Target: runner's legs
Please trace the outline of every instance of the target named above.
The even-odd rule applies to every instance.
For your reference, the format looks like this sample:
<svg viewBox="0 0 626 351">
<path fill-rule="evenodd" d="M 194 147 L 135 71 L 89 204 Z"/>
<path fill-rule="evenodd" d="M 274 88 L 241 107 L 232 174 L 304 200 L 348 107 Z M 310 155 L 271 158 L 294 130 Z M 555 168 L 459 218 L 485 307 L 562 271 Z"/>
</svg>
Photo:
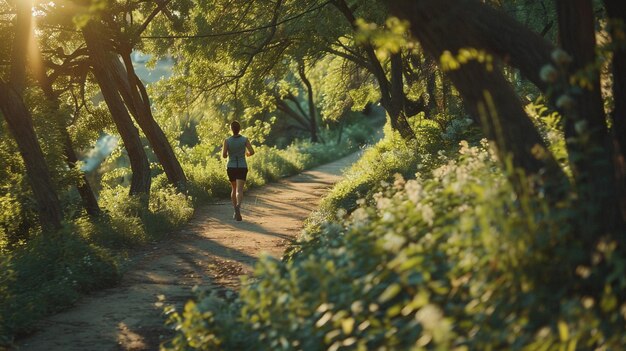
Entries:
<svg viewBox="0 0 626 351">
<path fill-rule="evenodd" d="M 239 205 L 239 207 L 242 203 L 245 180 L 241 179 L 237 179 L 236 182 L 236 193 L 235 206 Z"/>
<path fill-rule="evenodd" d="M 235 207 L 237 206 L 237 182 L 240 180 L 232 180 L 234 181 L 230 181 L 231 185 L 231 200 L 234 208 Z"/>
</svg>

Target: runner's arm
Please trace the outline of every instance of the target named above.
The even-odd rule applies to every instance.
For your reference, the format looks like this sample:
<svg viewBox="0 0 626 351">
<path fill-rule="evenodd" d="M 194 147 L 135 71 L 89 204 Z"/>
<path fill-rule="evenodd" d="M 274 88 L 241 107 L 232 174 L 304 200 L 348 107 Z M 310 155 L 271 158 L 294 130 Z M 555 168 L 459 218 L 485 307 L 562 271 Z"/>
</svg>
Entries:
<svg viewBox="0 0 626 351">
<path fill-rule="evenodd" d="M 255 152 L 249 140 L 246 140 L 246 142 L 245 146 L 247 150 L 246 156 L 250 156 L 254 155 Z"/>
<path fill-rule="evenodd" d="M 222 156 L 223 158 L 227 158 L 228 156 L 227 139 L 224 139 L 222 152 Z"/>
</svg>

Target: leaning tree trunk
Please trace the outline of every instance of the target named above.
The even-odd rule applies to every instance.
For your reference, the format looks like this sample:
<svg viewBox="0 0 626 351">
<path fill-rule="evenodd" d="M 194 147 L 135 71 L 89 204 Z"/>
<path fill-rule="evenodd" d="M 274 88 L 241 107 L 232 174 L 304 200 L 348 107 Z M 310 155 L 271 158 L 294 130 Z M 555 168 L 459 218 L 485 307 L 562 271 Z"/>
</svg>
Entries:
<svg viewBox="0 0 626 351">
<path fill-rule="evenodd" d="M 573 103 L 562 106 L 565 124 L 564 129 L 570 163 L 579 195 L 580 208 L 586 210 L 586 219 L 582 223 L 587 242 L 594 242 L 598 237 L 621 227 L 621 217 L 616 189 L 615 172 L 612 158 L 613 148 L 606 124 L 600 85 L 600 76 L 598 71 L 589 71 L 587 67 L 592 67 L 596 61 L 595 52 L 596 46 L 593 8 L 591 0 L 556 0 L 560 41 L 564 50 L 571 55 L 572 61 L 567 67 L 569 75 L 575 75 L 585 71 L 586 86 L 573 87 L 565 91 L 563 97 L 573 98 Z"/>
<path fill-rule="evenodd" d="M 283 112 L 287 116 L 291 118 L 301 126 L 297 128 L 307 131 L 309 131 L 310 124 L 306 118 L 303 113 L 299 113 L 289 106 L 286 101 L 281 98 L 279 94 L 274 94 L 275 101 L 275 105 L 278 110 Z M 297 99 L 295 97 L 293 99 L 289 99 L 299 108 L 297 109 L 300 110 Z"/>
<path fill-rule="evenodd" d="M 84 172 L 80 171 L 80 177 L 77 182 L 76 186 L 83 205 L 88 215 L 95 217 L 99 216 L 101 212 L 98 202 L 90 184 Z M 76 168 L 79 160 L 77 156 L 70 136 L 65 126 L 59 124 L 63 140 L 63 147 L 67 165 L 71 169 Z"/>
<path fill-rule="evenodd" d="M 130 161 L 132 173 L 130 192 L 131 195 L 141 195 L 144 206 L 147 206 L 147 202 L 150 189 L 151 179 L 149 163 L 141 142 L 138 130 L 134 125 L 132 120 L 118 92 L 115 82 L 115 73 L 107 69 L 108 62 L 105 50 L 106 46 L 106 41 L 102 39 L 102 34 L 94 23 L 92 21 L 83 28 L 83 32 L 93 67 L 93 71 L 117 129 L 122 139 Z"/>
<path fill-rule="evenodd" d="M 31 116 L 20 96 L 11 86 L 0 79 L 0 109 L 15 140 L 25 165 L 28 179 L 38 206 L 39 219 L 44 230 L 59 229 L 63 218 L 61 206 L 50 174 L 46 164 L 44 156 L 36 136 Z"/>
<path fill-rule="evenodd" d="M 567 179 L 533 124 L 524 111 L 520 99 L 497 67 L 492 67 L 474 60 L 470 61 L 446 72 L 461 95 L 468 110 L 479 119 L 484 133 L 496 146 L 499 158 L 505 168 L 515 167 L 507 173 L 518 194 L 523 195 L 527 190 L 527 178 L 544 183 L 555 203 L 562 195 L 558 188 L 567 183 Z M 407 19 L 411 24 L 411 32 L 419 41 L 426 53 L 435 58 L 440 58 L 446 52 L 450 52 L 454 57 L 461 49 L 477 47 L 473 29 L 466 21 L 453 22 L 454 7 L 444 1 L 427 0 L 421 1 L 397 1 L 389 2 L 393 13 L 401 18 Z M 520 176 L 516 169 L 522 169 L 526 176 Z"/>
<path fill-rule="evenodd" d="M 623 32 L 626 28 L 626 3 L 622 0 L 604 0 L 605 6 L 609 20 L 610 31 L 613 42 L 613 60 L 612 64 L 613 80 L 613 92 L 614 108 L 610 116 L 612 121 L 612 135 L 614 140 L 615 160 L 615 165 L 617 169 L 622 211 L 622 217 L 626 219 L 626 40 L 623 36 Z"/>
<path fill-rule="evenodd" d="M 57 96 L 53 90 L 50 80 L 46 77 L 44 72 L 36 72 L 37 78 L 46 98 L 51 106 L 55 117 L 57 125 L 61 134 L 66 163 L 70 169 L 75 169 L 79 161 L 75 151 L 71 137 L 64 122 L 59 114 L 59 101 Z M 80 177 L 77 182 L 76 186 L 82 201 L 83 206 L 89 215 L 95 217 L 100 215 L 101 211 L 94 193 L 84 173 L 80 171 Z"/>
<path fill-rule="evenodd" d="M 37 204 L 40 222 L 44 231 L 60 229 L 63 217 L 62 208 L 59 200 L 41 148 L 34 129 L 32 118 L 20 95 L 26 86 L 26 55 L 28 43 L 31 36 L 32 6 L 32 1 L 25 0 L 17 2 L 17 12 L 14 37 L 11 55 L 10 83 L 6 83 L 0 78 L 0 109 L 16 142 L 26 168 L 27 177 Z"/>
<path fill-rule="evenodd" d="M 309 126 L 310 131 L 311 135 L 311 142 L 316 143 L 319 141 L 318 134 L 317 118 L 316 116 L 312 85 L 306 76 L 304 64 L 301 61 L 299 68 L 299 74 L 300 78 L 305 85 L 307 89 L 308 103 L 309 110 L 308 112 L 310 125 Z"/>
<path fill-rule="evenodd" d="M 185 191 L 187 180 L 183 170 L 165 134 L 153 117 L 147 92 L 143 84 L 135 73 L 130 56 L 130 52 L 122 55 L 125 65 L 125 69 L 113 53 L 109 54 L 111 69 L 115 71 L 117 78 L 118 88 L 122 94 L 126 104 L 137 122 L 139 126 L 146 136 L 169 181 L 181 191 Z"/>
</svg>

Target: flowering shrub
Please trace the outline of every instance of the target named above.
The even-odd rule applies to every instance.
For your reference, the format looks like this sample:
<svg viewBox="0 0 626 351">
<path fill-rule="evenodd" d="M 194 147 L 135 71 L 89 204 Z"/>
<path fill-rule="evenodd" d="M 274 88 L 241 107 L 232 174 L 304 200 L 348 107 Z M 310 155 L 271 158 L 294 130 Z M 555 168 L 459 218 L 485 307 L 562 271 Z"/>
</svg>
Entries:
<svg viewBox="0 0 626 351">
<path fill-rule="evenodd" d="M 258 261 L 253 279 L 244 282 L 239 296 L 224 300 L 209 294 L 187 303 L 183 312 L 167 311 L 179 334 L 166 346 L 174 350 L 338 350 L 342 349 L 377 350 L 431 349 L 446 350 L 526 349 L 531 350 L 620 349 L 626 344 L 624 329 L 626 305 L 621 305 L 616 288 L 626 283 L 623 273 L 624 260 L 615 255 L 615 243 L 602 243 L 596 248 L 583 248 L 568 236 L 569 203 L 563 202 L 563 212 L 547 212 L 539 199 L 516 197 L 484 140 L 472 146 L 462 140 L 456 155 L 440 155 L 409 180 L 399 174 L 389 181 L 383 181 L 361 200 L 350 214 L 340 208 L 319 225 L 310 226 L 301 250 L 293 252 L 289 260 L 281 261 L 267 257 Z M 576 266 L 581 249 L 593 250 L 597 259 L 592 267 Z M 596 283 L 600 288 L 598 293 L 582 288 Z"/>
</svg>

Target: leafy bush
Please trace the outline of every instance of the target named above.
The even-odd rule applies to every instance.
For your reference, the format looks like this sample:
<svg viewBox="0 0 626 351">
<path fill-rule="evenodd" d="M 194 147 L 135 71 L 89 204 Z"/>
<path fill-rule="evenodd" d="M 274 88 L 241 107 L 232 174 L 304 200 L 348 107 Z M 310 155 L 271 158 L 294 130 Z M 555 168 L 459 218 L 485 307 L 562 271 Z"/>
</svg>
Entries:
<svg viewBox="0 0 626 351">
<path fill-rule="evenodd" d="M 443 149 L 451 147 L 442 137 L 437 124 L 432 121 L 414 118 L 410 120 L 418 137 L 415 141 L 408 144 L 395 132 L 387 125 L 384 131 L 386 137 L 372 147 L 366 150 L 363 155 L 345 174 L 344 179 L 334 186 L 330 193 L 324 198 L 317 213 L 308 220 L 310 226 L 321 221 L 326 220 L 333 216 L 339 207 L 350 212 L 356 208 L 358 199 L 371 197 L 373 193 L 371 190 L 377 187 L 381 181 L 391 181 L 394 174 L 398 173 L 404 176 L 410 176 L 422 168 L 432 168 L 438 159 L 433 156 Z"/>
<path fill-rule="evenodd" d="M 255 148 L 255 155 L 247 159 L 250 169 L 246 186 L 250 188 L 260 186 L 267 183 L 340 158 L 358 150 L 364 143 L 371 142 L 375 135 L 374 128 L 364 123 L 358 123 L 345 128 L 345 135 L 340 144 L 329 141 L 325 143 L 313 143 L 303 140 L 298 140 L 283 149 L 261 145 Z M 230 197 L 230 187 L 225 170 L 225 161 L 220 159 L 220 155 L 216 155 L 214 148 L 210 150 L 202 143 L 188 149 L 179 157 L 190 182 L 189 193 L 195 201 L 205 201 L 213 197 Z M 328 135 L 332 135 L 332 132 L 326 132 L 321 135 L 329 140 Z"/>
<path fill-rule="evenodd" d="M 462 141 L 458 152 L 431 159 L 416 157 L 409 160 L 423 165 L 413 179 L 406 180 L 400 173 L 392 181 L 378 179 L 386 174 L 370 167 L 371 177 L 379 182 L 349 215 L 341 208 L 319 225 L 310 226 L 301 249 L 284 262 L 266 256 L 257 263 L 252 281 L 245 281 L 238 296 L 224 301 L 213 295 L 201 295 L 197 302 L 188 302 L 183 313 L 167 310 L 179 334 L 167 345 L 171 349 L 305 350 L 374 349 L 384 350 L 423 349 L 454 350 L 522 349 L 534 350 L 621 349 L 626 345 L 624 304 L 621 292 L 626 284 L 623 268 L 626 262 L 617 252 L 615 243 L 603 241 L 595 248 L 585 248 L 571 237 L 570 219 L 577 213 L 565 199 L 557 211 L 548 211 L 540 199 L 516 197 L 484 141 L 473 146 Z M 364 156 L 365 160 L 383 155 L 388 138 Z M 580 264 L 580 252 L 591 249 L 595 258 L 590 265 Z M 347 177 L 362 185 L 364 174 L 349 173 Z M 386 154 L 390 165 L 396 155 Z"/>
<path fill-rule="evenodd" d="M 119 180 L 129 172 L 129 168 L 119 167 L 108 174 L 99 195 L 99 203 L 104 213 L 100 218 L 92 218 L 79 212 L 67 225 L 61 234 L 44 237 L 35 230 L 21 230 L 22 223 L 35 223 L 34 208 L 28 201 L 29 197 L 20 174 L 9 173 L 15 187 L 0 195 L 0 254 L 0 345 L 8 344 L 16 333 L 27 331 L 34 320 L 72 304 L 81 293 L 114 284 L 119 275 L 119 262 L 125 255 L 127 250 L 157 239 L 187 222 L 193 214 L 194 207 L 211 198 L 230 196 L 230 188 L 223 161 L 217 158 L 214 147 L 201 143 L 194 147 L 179 151 L 179 158 L 189 180 L 188 196 L 171 187 L 163 173 L 154 177 L 147 210 L 143 208 L 139 198 L 128 195 L 128 187 L 119 185 Z M 338 145 L 331 143 L 323 145 L 302 141 L 282 150 L 263 146 L 257 148 L 257 154 L 249 159 L 251 168 L 249 186 L 257 186 L 337 158 L 356 150 L 359 144 L 344 137 L 344 142 Z M 0 153 L 4 153 L 3 147 L 13 146 L 0 141 Z M 12 159 L 18 167 L 20 159 Z"/>
<path fill-rule="evenodd" d="M 89 242 L 75 233 L 82 231 L 74 225 L 69 225 L 60 232 L 53 235 L 39 236 L 33 239 L 26 245 L 14 251 L 11 256 L 3 255 L 0 260 L 0 315 L 2 319 L 0 334 L 3 343 L 8 342 L 11 335 L 26 331 L 31 327 L 32 321 L 68 306 L 78 298 L 78 294 L 113 285 L 118 279 L 118 264 L 108 251 Z"/>
<path fill-rule="evenodd" d="M 177 191 L 172 185 L 164 182 L 162 185 L 151 191 L 149 205 L 149 210 L 144 216 L 143 221 L 146 226 L 147 232 L 157 234 L 162 234 L 177 228 L 186 223 L 190 220 L 194 213 L 194 208 L 190 197 Z M 163 174 L 161 178 L 166 178 Z"/>
</svg>

